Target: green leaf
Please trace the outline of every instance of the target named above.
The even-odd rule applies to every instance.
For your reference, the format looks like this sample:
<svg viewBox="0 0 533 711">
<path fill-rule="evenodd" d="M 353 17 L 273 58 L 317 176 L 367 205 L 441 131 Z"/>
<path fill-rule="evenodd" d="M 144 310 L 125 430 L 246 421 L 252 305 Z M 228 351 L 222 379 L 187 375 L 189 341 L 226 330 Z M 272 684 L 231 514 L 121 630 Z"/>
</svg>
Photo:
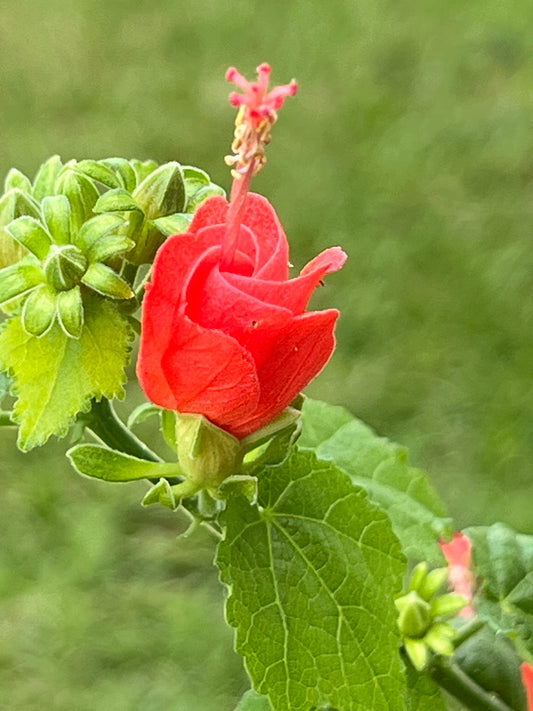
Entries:
<svg viewBox="0 0 533 711">
<path fill-rule="evenodd" d="M 134 293 L 128 283 L 117 274 L 110 267 L 100 263 L 94 263 L 89 265 L 87 270 L 81 279 L 82 283 L 101 294 L 108 297 L 118 299 L 128 299 L 133 297 Z"/>
<path fill-rule="evenodd" d="M 479 615 L 490 623 L 495 630 L 503 632 L 512 638 L 521 654 L 533 664 L 533 536 L 518 534 L 505 524 L 497 523 L 489 527 L 474 527 L 464 530 L 472 542 L 474 572 L 483 581 L 474 601 L 474 606 Z"/>
<path fill-rule="evenodd" d="M 42 201 L 42 207 L 43 217 L 50 233 L 53 239 L 56 244 L 67 244 L 71 242 L 70 228 L 71 214 L 70 202 L 65 195 L 46 196 Z"/>
<path fill-rule="evenodd" d="M 78 473 L 90 477 L 112 482 L 126 482 L 144 479 L 156 479 L 160 477 L 181 475 L 178 463 L 152 462 L 141 459 L 95 444 L 81 444 L 72 448 L 67 452 L 67 456 Z"/>
<path fill-rule="evenodd" d="M 125 236 L 117 235 L 108 235 L 101 238 L 95 243 L 91 247 L 87 252 L 87 256 L 90 262 L 105 262 L 132 249 L 135 245 L 135 242 Z"/>
<path fill-rule="evenodd" d="M 55 195 L 55 186 L 57 178 L 63 166 L 59 155 L 54 155 L 43 164 L 40 167 L 34 180 L 33 191 L 33 196 L 40 202 L 45 196 Z"/>
<path fill-rule="evenodd" d="M 369 502 L 364 492 L 353 487 L 348 477 L 331 463 L 318 461 L 313 453 L 295 450 L 283 465 L 266 469 L 259 483 L 257 506 L 251 506 L 243 496 L 230 498 L 221 520 L 227 532 L 219 546 L 217 561 L 230 594 L 227 604 L 227 619 L 236 629 L 236 647 L 244 657 L 255 688 L 268 696 L 275 711 L 304 711 L 329 704 L 344 711 L 366 711 L 379 708 L 394 711 L 403 709 L 404 682 L 398 650 L 399 636 L 394 598 L 400 590 L 405 567 L 403 557 L 386 515 Z"/>
<path fill-rule="evenodd" d="M 235 710 L 236 711 L 271 711 L 272 708 L 267 697 L 259 694 L 253 690 L 249 690 L 244 695 Z"/>
<path fill-rule="evenodd" d="M 23 216 L 18 218 L 6 226 L 6 230 L 21 244 L 41 260 L 45 259 L 50 249 L 52 242 L 51 236 L 35 218 L 28 216 Z"/>
<path fill-rule="evenodd" d="M 136 189 L 133 194 L 134 199 L 142 208 L 147 218 L 151 220 L 181 212 L 185 206 L 185 187 L 181 167 L 178 162 L 173 161 L 160 166 L 149 174 Z"/>
<path fill-rule="evenodd" d="M 140 184 L 150 173 L 157 169 L 158 165 L 154 160 L 150 160 L 142 161 L 135 159 L 130 160 L 130 164 L 134 171 L 136 176 L 136 185 Z"/>
<path fill-rule="evenodd" d="M 94 208 L 95 213 L 117 212 L 134 211 L 141 211 L 140 207 L 128 191 L 123 188 L 118 188 L 105 192 L 98 200 Z"/>
<path fill-rule="evenodd" d="M 44 275 L 42 269 L 36 265 L 25 263 L 17 263 L 0 270 L 0 304 L 4 304 L 14 298 L 22 295 L 44 282 Z"/>
<path fill-rule="evenodd" d="M 446 706 L 439 687 L 430 677 L 427 673 L 418 673 L 409 662 L 406 662 L 407 687 L 405 693 L 405 711 L 446 711 Z"/>
<path fill-rule="evenodd" d="M 124 369 L 129 359 L 131 330 L 127 322 L 110 302 L 93 295 L 85 299 L 85 323 L 79 340 L 68 337 L 57 322 L 41 339 L 28 334 L 23 329 L 20 318 L 16 317 L 7 322 L 0 334 L 0 369 L 12 373 L 17 399 L 13 416 L 20 426 L 18 445 L 24 451 L 45 443 L 51 435 L 64 436 L 77 413 L 89 410 L 91 398 L 123 397 Z"/>
<path fill-rule="evenodd" d="M 58 177 L 56 185 L 56 192 L 66 195 L 69 200 L 71 208 L 70 219 L 70 232 L 73 237 L 80 230 L 84 222 L 93 216 L 95 205 L 99 197 L 98 191 L 92 180 L 83 174 L 75 172 L 72 168 L 66 168 Z"/>
<path fill-rule="evenodd" d="M 423 472 L 408 465 L 406 450 L 377 435 L 365 424 L 349 415 L 345 410 L 307 399 L 303 407 L 303 433 L 298 447 L 312 448 L 320 459 L 333 462 L 350 476 L 353 482 L 367 491 L 371 500 L 387 512 L 406 555 L 430 562 L 441 563 L 444 558 L 437 542 L 438 538 L 448 533 L 451 525 L 444 506 Z"/>
</svg>

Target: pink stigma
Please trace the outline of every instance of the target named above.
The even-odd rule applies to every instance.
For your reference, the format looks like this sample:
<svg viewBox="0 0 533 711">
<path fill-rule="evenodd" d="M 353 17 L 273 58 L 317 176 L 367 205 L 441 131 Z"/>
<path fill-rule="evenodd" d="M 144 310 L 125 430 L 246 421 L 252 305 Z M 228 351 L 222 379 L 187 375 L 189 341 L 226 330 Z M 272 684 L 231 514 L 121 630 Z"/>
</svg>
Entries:
<svg viewBox="0 0 533 711">
<path fill-rule="evenodd" d="M 235 67 L 230 67 L 226 74 L 226 79 L 241 89 L 245 93 L 231 92 L 229 101 L 236 107 L 246 106 L 249 119 L 255 124 L 265 119 L 275 119 L 276 113 L 283 105 L 285 98 L 295 94 L 298 87 L 297 83 L 294 79 L 288 84 L 275 87 L 268 93 L 268 87 L 271 70 L 270 64 L 264 63 L 257 67 L 258 78 L 256 82 L 249 82 Z"/>
</svg>

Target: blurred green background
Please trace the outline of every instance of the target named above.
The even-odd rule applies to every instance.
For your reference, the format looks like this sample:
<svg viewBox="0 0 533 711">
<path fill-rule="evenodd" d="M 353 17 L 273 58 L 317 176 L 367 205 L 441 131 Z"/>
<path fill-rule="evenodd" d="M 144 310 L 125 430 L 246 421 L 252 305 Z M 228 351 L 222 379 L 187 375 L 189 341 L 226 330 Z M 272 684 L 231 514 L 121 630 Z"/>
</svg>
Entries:
<svg viewBox="0 0 533 711">
<path fill-rule="evenodd" d="M 297 77 L 301 91 L 284 108 L 269 151 L 269 164 L 253 186 L 273 201 L 292 244 L 292 262 L 300 267 L 324 247 L 341 244 L 351 256 L 342 273 L 330 277 L 314 299 L 316 308 L 335 304 L 342 310 L 336 355 L 308 393 L 344 405 L 384 434 L 410 447 L 414 463 L 427 470 L 459 526 L 502 520 L 524 532 L 533 533 L 532 277 L 533 273 L 533 4 L 524 0 L 429 0 L 423 4 L 398 0 L 271 0 L 267 3 L 238 1 L 105 0 L 5 0 L 0 9 L 0 175 L 15 166 L 33 176 L 41 162 L 54 152 L 66 159 L 116 155 L 197 164 L 228 189 L 230 180 L 222 158 L 229 150 L 234 112 L 227 102 L 226 68 L 233 64 L 250 77 L 259 62 L 271 62 L 277 84 Z M 64 441 L 25 456 L 16 452 L 14 432 L 1 434 L 3 496 L 0 561 L 0 708 L 69 711 L 231 711 L 247 683 L 227 629 L 208 534 L 176 541 L 182 522 L 169 511 L 139 508 L 143 485 L 118 488 L 78 478 L 63 463 Z"/>
</svg>

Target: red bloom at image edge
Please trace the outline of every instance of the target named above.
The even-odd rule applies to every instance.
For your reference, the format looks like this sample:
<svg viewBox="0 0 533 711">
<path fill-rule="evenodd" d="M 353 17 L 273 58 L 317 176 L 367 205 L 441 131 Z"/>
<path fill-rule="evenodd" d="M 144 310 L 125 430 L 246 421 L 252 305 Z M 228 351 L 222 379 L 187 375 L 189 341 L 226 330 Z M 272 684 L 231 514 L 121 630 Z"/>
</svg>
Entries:
<svg viewBox="0 0 533 711">
<path fill-rule="evenodd" d="M 326 250 L 305 267 L 298 278 L 288 279 L 288 242 L 274 209 L 264 197 L 253 193 L 246 196 L 238 233 L 237 246 L 229 267 L 221 268 L 227 226 L 228 202 L 219 196 L 208 199 L 195 214 L 188 233 L 170 237 L 158 252 L 143 307 L 143 326 L 137 372 L 146 395 L 157 405 L 184 413 L 201 414 L 240 439 L 265 425 L 281 412 L 322 369 L 335 349 L 334 328 L 339 312 L 335 309 L 304 313 L 313 291 L 325 274 L 336 271 L 343 265 L 347 255 L 338 247 Z"/>
<path fill-rule="evenodd" d="M 474 577 L 471 568 L 471 541 L 467 536 L 457 531 L 449 544 L 444 541 L 440 541 L 440 546 L 447 561 L 449 566 L 448 577 L 450 585 L 455 592 L 461 595 L 471 602 L 473 598 Z M 474 615 L 473 608 L 469 605 L 460 611 L 460 615 L 465 617 Z"/>
<path fill-rule="evenodd" d="M 528 707 L 529 711 L 533 711 L 533 666 L 528 663 L 523 663 L 521 667 L 522 676 L 523 682 L 527 692 L 528 703 Z"/>
</svg>

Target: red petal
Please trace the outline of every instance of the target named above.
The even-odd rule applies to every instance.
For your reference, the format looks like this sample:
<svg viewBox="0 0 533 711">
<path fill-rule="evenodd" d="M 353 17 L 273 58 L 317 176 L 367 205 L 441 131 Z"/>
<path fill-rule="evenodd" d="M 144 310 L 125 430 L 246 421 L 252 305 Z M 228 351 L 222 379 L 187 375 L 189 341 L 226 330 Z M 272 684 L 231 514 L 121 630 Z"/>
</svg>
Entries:
<svg viewBox="0 0 533 711">
<path fill-rule="evenodd" d="M 254 275 L 261 278 L 279 281 L 284 281 L 288 279 L 289 253 L 287 239 L 276 213 L 269 201 L 265 197 L 251 192 L 247 197 L 242 223 L 252 230 L 257 236 L 259 251 L 256 261 L 257 265 Z"/>
<path fill-rule="evenodd" d="M 253 359 L 234 339 L 220 331 L 206 329 L 193 322 L 181 311 L 174 322 L 172 334 L 162 361 L 162 369 L 175 398 L 175 409 L 181 412 L 198 413 L 202 414 L 219 426 L 231 432 L 235 424 L 255 409 L 259 396 L 259 387 Z"/>
<path fill-rule="evenodd" d="M 299 277 L 284 282 L 268 281 L 256 278 L 232 274 L 225 274 L 228 283 L 245 293 L 265 303 L 289 309 L 295 316 L 303 313 L 314 290 L 325 274 L 336 271 L 342 267 L 346 258 L 345 254 L 340 248 L 336 247 L 324 251 L 309 263 L 302 271 Z"/>
<path fill-rule="evenodd" d="M 329 359 L 335 347 L 334 326 L 339 313 L 336 309 L 304 314 L 293 319 L 282 328 L 254 332 L 254 343 L 248 343 L 247 348 L 255 359 L 261 390 L 258 406 L 251 416 L 241 420 L 233 432 L 237 437 L 242 438 L 266 424 L 290 404 L 301 391 L 323 368 Z"/>
<path fill-rule="evenodd" d="M 152 283 L 148 284 L 143 306 L 141 342 L 137 366 L 137 372 L 141 386 L 151 400 L 160 406 L 175 409 L 176 405 L 174 397 L 161 368 L 161 361 L 172 334 L 172 326 L 176 310 L 181 304 L 184 290 L 190 274 L 200 259 L 208 253 L 218 255 L 220 249 L 217 241 L 218 235 L 205 231 L 202 235 L 196 236 L 189 233 L 177 235 L 169 238 L 159 250 L 153 265 Z"/>
</svg>

